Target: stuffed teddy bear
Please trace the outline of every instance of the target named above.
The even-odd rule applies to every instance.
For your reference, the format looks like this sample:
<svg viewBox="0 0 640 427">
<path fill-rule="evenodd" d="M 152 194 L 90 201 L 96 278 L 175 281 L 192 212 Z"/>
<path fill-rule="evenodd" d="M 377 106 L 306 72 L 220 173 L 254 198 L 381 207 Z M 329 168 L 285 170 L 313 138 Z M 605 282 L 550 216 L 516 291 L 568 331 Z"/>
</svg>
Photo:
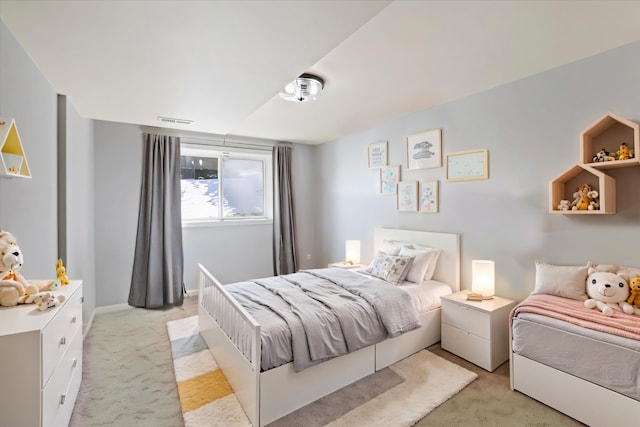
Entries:
<svg viewBox="0 0 640 427">
<path fill-rule="evenodd" d="M 623 274 L 616 274 L 608 272 L 597 271 L 591 266 L 588 271 L 588 276 L 586 285 L 587 293 L 590 298 L 584 301 L 585 308 L 598 308 L 605 316 L 613 316 L 615 310 L 622 311 L 628 314 L 634 314 L 634 309 L 627 301 L 630 291 L 626 276 Z"/>
<path fill-rule="evenodd" d="M 640 314 L 640 277 L 634 277 L 629 280 L 630 291 L 630 295 L 627 302 L 633 306 L 635 314 Z"/>
<path fill-rule="evenodd" d="M 564 199 L 562 200 L 561 200 L 557 208 L 557 209 L 562 211 L 566 211 L 570 210 L 570 201 L 565 199 Z"/>
<path fill-rule="evenodd" d="M 575 193 L 573 194 L 574 200 L 572 203 L 572 210 L 589 210 L 589 206 L 591 206 L 592 199 L 589 195 L 590 193 L 593 194 L 593 191 L 590 185 L 585 183 L 578 187 Z"/>
<path fill-rule="evenodd" d="M 23 264 L 23 255 L 14 236 L 10 233 L 6 231 L 0 230 L 0 306 L 16 306 L 20 297 L 37 293 L 38 287 L 27 282 L 19 272 Z"/>
<path fill-rule="evenodd" d="M 630 159 L 630 149 L 626 143 L 627 142 L 623 142 L 620 146 L 619 150 L 617 151 L 618 159 L 619 160 L 626 160 Z"/>
</svg>

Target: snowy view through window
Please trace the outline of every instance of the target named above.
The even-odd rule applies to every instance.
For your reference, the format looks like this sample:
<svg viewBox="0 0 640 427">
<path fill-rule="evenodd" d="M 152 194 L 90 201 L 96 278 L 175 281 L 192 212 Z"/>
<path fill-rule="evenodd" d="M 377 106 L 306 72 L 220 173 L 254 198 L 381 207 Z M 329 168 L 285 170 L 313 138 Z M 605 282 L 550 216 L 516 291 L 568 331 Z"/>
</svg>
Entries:
<svg viewBox="0 0 640 427">
<path fill-rule="evenodd" d="M 229 218 L 260 217 L 264 216 L 264 166 L 262 160 L 236 159 L 226 158 L 222 159 L 190 156 L 181 156 L 181 192 L 182 220 L 214 219 Z M 222 174 L 222 186 L 220 186 L 218 171 L 221 164 Z M 222 206 L 220 206 L 220 193 L 222 193 Z"/>
</svg>

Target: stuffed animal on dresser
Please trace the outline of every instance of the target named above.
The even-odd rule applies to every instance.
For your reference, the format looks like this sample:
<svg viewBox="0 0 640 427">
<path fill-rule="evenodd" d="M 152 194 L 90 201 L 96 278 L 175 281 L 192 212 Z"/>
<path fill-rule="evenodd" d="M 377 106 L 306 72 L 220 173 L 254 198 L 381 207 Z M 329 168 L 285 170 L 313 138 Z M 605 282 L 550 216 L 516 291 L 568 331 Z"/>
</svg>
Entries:
<svg viewBox="0 0 640 427">
<path fill-rule="evenodd" d="M 598 308 L 605 316 L 613 316 L 615 310 L 624 312 L 628 314 L 634 314 L 634 308 L 626 301 L 629 298 L 630 290 L 626 275 L 607 272 L 597 271 L 591 266 L 588 271 L 588 276 L 586 286 L 587 292 L 589 299 L 585 300 L 584 304 L 586 308 Z"/>
<path fill-rule="evenodd" d="M 19 272 L 23 264 L 23 254 L 14 236 L 10 233 L 0 229 L 0 306 L 16 306 L 19 302 L 19 298 L 28 295 L 34 294 L 38 292 L 38 287 L 27 282 Z"/>
</svg>

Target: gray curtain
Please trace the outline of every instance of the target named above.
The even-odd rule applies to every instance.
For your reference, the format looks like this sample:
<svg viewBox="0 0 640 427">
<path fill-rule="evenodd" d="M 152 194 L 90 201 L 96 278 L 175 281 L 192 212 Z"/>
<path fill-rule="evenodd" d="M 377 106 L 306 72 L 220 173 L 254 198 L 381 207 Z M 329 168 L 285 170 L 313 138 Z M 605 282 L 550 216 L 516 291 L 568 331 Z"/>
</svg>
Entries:
<svg viewBox="0 0 640 427">
<path fill-rule="evenodd" d="M 274 275 L 294 273 L 298 268 L 296 252 L 295 231 L 291 169 L 292 148 L 288 146 L 275 146 L 273 151 L 274 203 L 273 238 L 274 248 L 273 252 L 274 268 Z"/>
<path fill-rule="evenodd" d="M 173 305 L 183 305 L 183 252 L 181 218 L 180 153 L 179 138 L 148 134 L 143 135 L 143 157 L 138 226 L 131 284 L 128 302 L 134 307 L 155 308 Z"/>
</svg>

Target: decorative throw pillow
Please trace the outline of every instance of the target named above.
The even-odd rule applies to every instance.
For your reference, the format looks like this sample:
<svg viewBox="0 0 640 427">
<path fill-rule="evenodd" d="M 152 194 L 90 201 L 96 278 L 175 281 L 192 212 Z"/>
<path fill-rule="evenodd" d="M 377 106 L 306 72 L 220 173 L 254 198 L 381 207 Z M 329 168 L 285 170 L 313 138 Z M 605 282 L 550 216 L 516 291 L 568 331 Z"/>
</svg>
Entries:
<svg viewBox="0 0 640 427">
<path fill-rule="evenodd" d="M 413 248 L 403 247 L 400 251 L 399 256 L 411 256 L 415 258 L 407 275 L 406 280 L 419 284 L 426 280 L 430 280 L 433 276 L 441 250 L 433 248 L 413 246 Z"/>
<path fill-rule="evenodd" d="M 548 264 L 536 261 L 536 268 L 535 287 L 532 294 L 546 294 L 558 296 L 576 300 L 585 300 L 588 298 L 586 292 L 586 281 L 588 274 L 588 264 L 584 266 L 561 266 Z"/>
<path fill-rule="evenodd" d="M 364 271 L 364 273 L 380 278 L 392 284 L 396 285 L 403 282 L 413 261 L 413 257 L 403 256 L 396 256 L 387 254 L 383 252 L 378 252 L 372 262 Z"/>
</svg>

